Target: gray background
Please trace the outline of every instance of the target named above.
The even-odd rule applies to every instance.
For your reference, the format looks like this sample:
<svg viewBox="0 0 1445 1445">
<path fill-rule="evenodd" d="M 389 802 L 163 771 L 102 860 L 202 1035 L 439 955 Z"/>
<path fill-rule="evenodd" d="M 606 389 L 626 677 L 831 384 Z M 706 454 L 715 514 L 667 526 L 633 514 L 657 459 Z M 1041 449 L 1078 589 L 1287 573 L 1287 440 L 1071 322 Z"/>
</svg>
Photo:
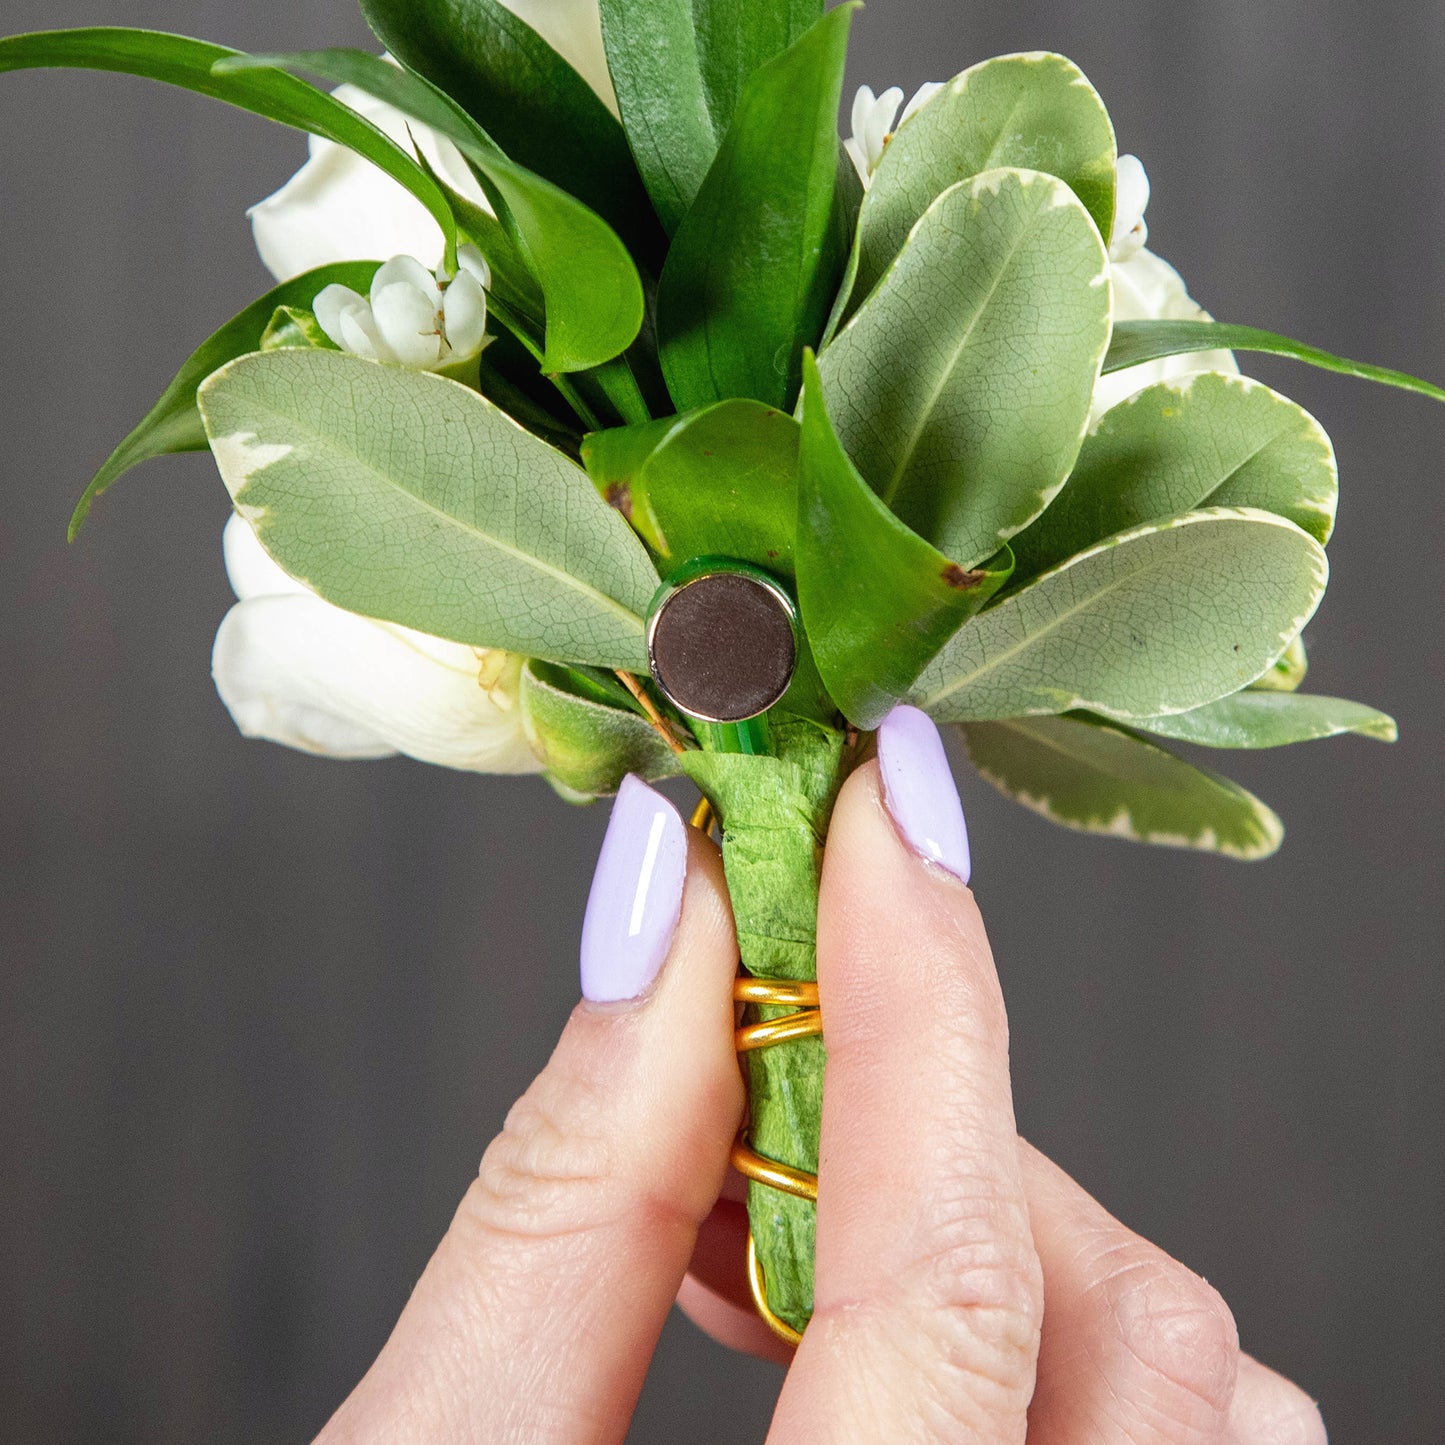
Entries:
<svg viewBox="0 0 1445 1445">
<path fill-rule="evenodd" d="M 291 1441 L 316 1430 L 375 1354 L 504 1111 L 541 1064 L 575 997 L 575 937 L 605 811 L 573 812 L 538 782 L 466 777 L 402 761 L 341 765 L 238 739 L 207 678 L 211 636 L 229 601 L 218 545 L 227 500 L 205 456 L 158 461 L 104 502 L 76 547 L 63 540 L 71 500 L 191 346 L 265 287 L 241 212 L 300 163 L 302 139 L 211 103 L 123 78 L 51 74 L 0 77 L 0 1104 L 0 1436 L 12 1442 Z M 1444 1439 L 1445 1148 L 1440 947 L 1442 410 L 1422 401 L 1263 361 L 1251 367 L 1324 417 L 1338 444 L 1345 484 L 1333 588 L 1311 633 L 1314 688 L 1358 696 L 1398 715 L 1404 739 L 1393 751 L 1352 739 L 1224 762 L 1284 813 L 1292 833 L 1279 859 L 1250 867 L 1069 836 L 1001 801 L 959 765 L 985 905 L 1010 1000 L 1021 1127 L 1126 1220 L 1207 1275 L 1234 1305 L 1246 1345 L 1318 1394 L 1337 1441 L 1430 1442 Z M 1445 375 L 1445 9 L 1416 0 L 1245 0 L 1159 4 L 1116 0 L 875 0 L 856 26 L 856 82 L 917 84 L 1004 49 L 1060 48 L 1085 66 L 1153 177 L 1152 238 L 1214 310 L 1438 377 Z M 362 41 L 347 0 L 3 0 L 0 30 L 95 22 L 151 24 L 261 49 Z M 633 1437 L 647 1442 L 760 1440 L 779 1375 L 725 1354 L 678 1319 L 668 1327 Z"/>
</svg>

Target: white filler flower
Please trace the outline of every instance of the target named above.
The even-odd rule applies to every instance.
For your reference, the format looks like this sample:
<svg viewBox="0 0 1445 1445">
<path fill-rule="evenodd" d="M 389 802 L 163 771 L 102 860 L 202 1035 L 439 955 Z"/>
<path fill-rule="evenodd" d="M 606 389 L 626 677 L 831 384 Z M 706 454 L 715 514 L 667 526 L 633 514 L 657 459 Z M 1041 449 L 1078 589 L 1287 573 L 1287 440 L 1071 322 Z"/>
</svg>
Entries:
<svg viewBox="0 0 1445 1445">
<path fill-rule="evenodd" d="M 859 88 L 855 96 L 851 112 L 852 136 L 843 143 L 866 188 L 882 157 L 884 149 L 893 132 L 906 121 L 942 88 L 939 82 L 927 82 L 915 93 L 899 118 L 898 113 L 905 94 L 900 87 L 891 87 L 878 96 L 866 85 Z"/>
<path fill-rule="evenodd" d="M 1168 263 L 1145 247 L 1148 236 L 1145 214 L 1150 196 L 1150 185 L 1144 167 L 1137 157 L 1125 154 L 1118 159 L 1116 216 L 1109 244 L 1115 322 L 1142 320 L 1208 320 L 1210 315 L 1191 298 L 1180 274 Z M 1217 351 L 1172 357 L 1134 367 L 1100 378 L 1093 398 L 1093 420 L 1146 386 L 1203 371 L 1237 373 L 1239 369 L 1232 352 Z"/>
<path fill-rule="evenodd" d="M 224 529 L 224 561 L 238 601 L 221 623 L 213 649 L 212 670 L 218 692 L 242 734 L 339 759 L 377 758 L 402 753 L 422 761 L 469 771 L 513 774 L 539 771 L 542 766 L 526 742 L 518 693 L 522 659 L 504 651 L 479 649 L 352 613 L 330 604 L 284 572 L 266 553 L 249 524 L 234 513 Z"/>
<path fill-rule="evenodd" d="M 470 359 L 483 348 L 487 310 L 485 288 L 490 282 L 489 267 L 474 246 L 462 246 L 458 253 L 459 271 L 451 280 L 431 272 L 414 257 L 399 254 L 377 269 L 367 298 L 341 283 L 328 285 L 315 297 L 313 308 L 319 325 L 329 338 L 344 350 L 373 360 L 428 370 Z"/>
</svg>

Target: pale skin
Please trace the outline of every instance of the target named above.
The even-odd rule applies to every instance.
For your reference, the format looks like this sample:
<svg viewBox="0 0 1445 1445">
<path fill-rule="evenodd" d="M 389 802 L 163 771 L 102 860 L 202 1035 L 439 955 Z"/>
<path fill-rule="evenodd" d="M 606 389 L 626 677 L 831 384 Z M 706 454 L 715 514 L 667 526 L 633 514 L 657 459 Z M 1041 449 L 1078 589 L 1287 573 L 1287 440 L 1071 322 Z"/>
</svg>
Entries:
<svg viewBox="0 0 1445 1445">
<path fill-rule="evenodd" d="M 788 1364 L 767 1444 L 902 1442 L 1053 1445 L 1322 1445 L 1326 1431 L 1309 1395 L 1242 1352 L 1227 1304 L 1201 1277 L 1122 1225 L 1015 1131 L 1004 1004 L 980 913 L 968 888 L 909 851 L 889 820 L 871 762 L 846 782 L 830 828 L 819 918 L 818 978 L 828 1047 L 817 1238 L 816 1313 L 796 1354 L 773 1337 L 751 1309 L 741 1260 L 746 1225 L 727 1157 L 745 1102 L 732 1039 L 736 950 L 720 861 L 711 841 L 691 836 L 682 917 L 667 963 L 647 996 L 629 1005 L 578 1005 L 546 1069 L 511 1112 L 377 1361 L 319 1436 L 321 1441 L 592 1445 L 622 1442 L 661 1328 L 674 1301 L 717 1340 Z"/>
</svg>

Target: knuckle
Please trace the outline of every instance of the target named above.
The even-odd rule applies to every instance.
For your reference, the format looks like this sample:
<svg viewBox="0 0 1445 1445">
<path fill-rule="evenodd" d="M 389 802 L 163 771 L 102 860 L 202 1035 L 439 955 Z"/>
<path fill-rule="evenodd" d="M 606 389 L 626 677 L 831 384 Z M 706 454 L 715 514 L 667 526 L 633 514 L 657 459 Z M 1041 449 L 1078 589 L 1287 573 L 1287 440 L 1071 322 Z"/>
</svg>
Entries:
<svg viewBox="0 0 1445 1445">
<path fill-rule="evenodd" d="M 1239 1360 L 1238 1334 L 1233 1315 L 1219 1293 L 1202 1278 L 1174 1260 L 1152 1253 L 1110 1274 L 1104 1282 L 1108 1306 L 1125 1350 L 1145 1375 L 1170 1392 L 1202 1403 L 1211 1412 L 1222 1417 L 1228 1410 L 1233 1395 Z"/>
<path fill-rule="evenodd" d="M 924 1288 L 919 1294 L 929 1305 L 924 1323 L 946 1364 L 968 1376 L 1005 1389 L 1031 1387 L 1044 1314 L 1042 1270 L 1021 1204 L 960 1210 L 933 1230 L 933 1241 L 922 1262 Z"/>
<path fill-rule="evenodd" d="M 568 1083 L 565 1100 L 544 1074 L 510 1110 L 502 1129 L 487 1149 L 463 1207 L 470 1225 L 489 1233 L 539 1239 L 561 1236 L 600 1227 L 616 1217 L 624 1203 L 619 1199 L 614 1145 L 601 1110 L 591 1108 L 585 1091 L 579 1095 L 575 1080 Z"/>
</svg>

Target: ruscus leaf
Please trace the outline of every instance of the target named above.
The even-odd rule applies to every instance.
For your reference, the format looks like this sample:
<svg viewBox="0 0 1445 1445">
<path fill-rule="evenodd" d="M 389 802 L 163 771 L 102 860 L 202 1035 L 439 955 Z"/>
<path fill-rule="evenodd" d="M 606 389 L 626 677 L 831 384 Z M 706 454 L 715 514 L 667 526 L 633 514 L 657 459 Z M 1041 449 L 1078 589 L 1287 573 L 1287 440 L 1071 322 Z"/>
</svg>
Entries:
<svg viewBox="0 0 1445 1445">
<path fill-rule="evenodd" d="M 94 501 L 128 471 L 152 457 L 179 452 L 203 450 L 209 445 L 196 401 L 197 388 L 210 374 L 237 357 L 259 349 L 279 307 L 309 307 L 320 290 L 335 282 L 365 293 L 379 262 L 346 262 L 319 268 L 278 286 L 244 309 L 191 354 L 150 410 L 116 448 L 85 489 L 71 516 L 68 534 L 72 542 L 85 521 Z"/>
<path fill-rule="evenodd" d="M 820 337 L 842 272 L 848 244 L 836 210 L 843 164 L 836 125 L 848 34 L 854 2 L 832 9 L 788 49 L 753 73 L 744 86 L 729 131 L 690 210 L 679 225 L 658 287 L 657 316 L 661 366 L 679 411 L 734 397 L 748 397 L 788 410 L 796 393 L 803 348 Z"/>
<path fill-rule="evenodd" d="M 525 20 L 497 0 L 361 0 L 365 19 L 387 50 L 458 103 L 513 160 L 570 193 L 606 220 L 641 258 L 654 267 L 660 267 L 664 242 L 619 122 L 587 82 Z"/>
<path fill-rule="evenodd" d="M 1410 391 L 1445 402 L 1445 388 L 1399 371 L 1349 360 L 1281 335 L 1251 327 L 1197 320 L 1143 320 L 1116 324 L 1104 369 L 1106 375 L 1143 363 L 1175 356 L 1215 350 L 1250 351 L 1287 357 L 1321 369 Z"/>
<path fill-rule="evenodd" d="M 620 0 L 601 0 L 601 17 L 608 62 L 628 139 L 658 213 L 669 232 L 674 231 L 698 193 L 729 126 L 745 82 L 755 70 L 798 40 L 824 13 L 821 0 Z"/>
<path fill-rule="evenodd" d="M 266 69 L 217 73 L 216 63 L 238 56 L 239 51 L 182 36 L 133 28 L 99 27 L 23 34 L 0 40 L 0 72 L 30 68 L 70 67 L 125 73 L 161 81 L 215 98 L 264 117 L 327 138 L 357 152 L 407 188 L 428 209 L 444 234 L 448 264 L 455 263 L 456 225 L 443 192 L 410 155 L 368 121 L 335 98 L 284 72 Z"/>
<path fill-rule="evenodd" d="M 512 161 L 466 112 L 421 77 L 360 50 L 329 50 L 237 58 L 225 63 L 243 73 L 266 73 L 265 66 L 301 69 L 335 83 L 350 83 L 432 128 L 456 145 L 480 176 L 539 285 L 546 303 L 544 369 L 562 373 L 598 367 L 627 349 L 640 331 L 645 309 L 640 277 L 621 240 L 599 216 L 550 182 Z"/>
</svg>

